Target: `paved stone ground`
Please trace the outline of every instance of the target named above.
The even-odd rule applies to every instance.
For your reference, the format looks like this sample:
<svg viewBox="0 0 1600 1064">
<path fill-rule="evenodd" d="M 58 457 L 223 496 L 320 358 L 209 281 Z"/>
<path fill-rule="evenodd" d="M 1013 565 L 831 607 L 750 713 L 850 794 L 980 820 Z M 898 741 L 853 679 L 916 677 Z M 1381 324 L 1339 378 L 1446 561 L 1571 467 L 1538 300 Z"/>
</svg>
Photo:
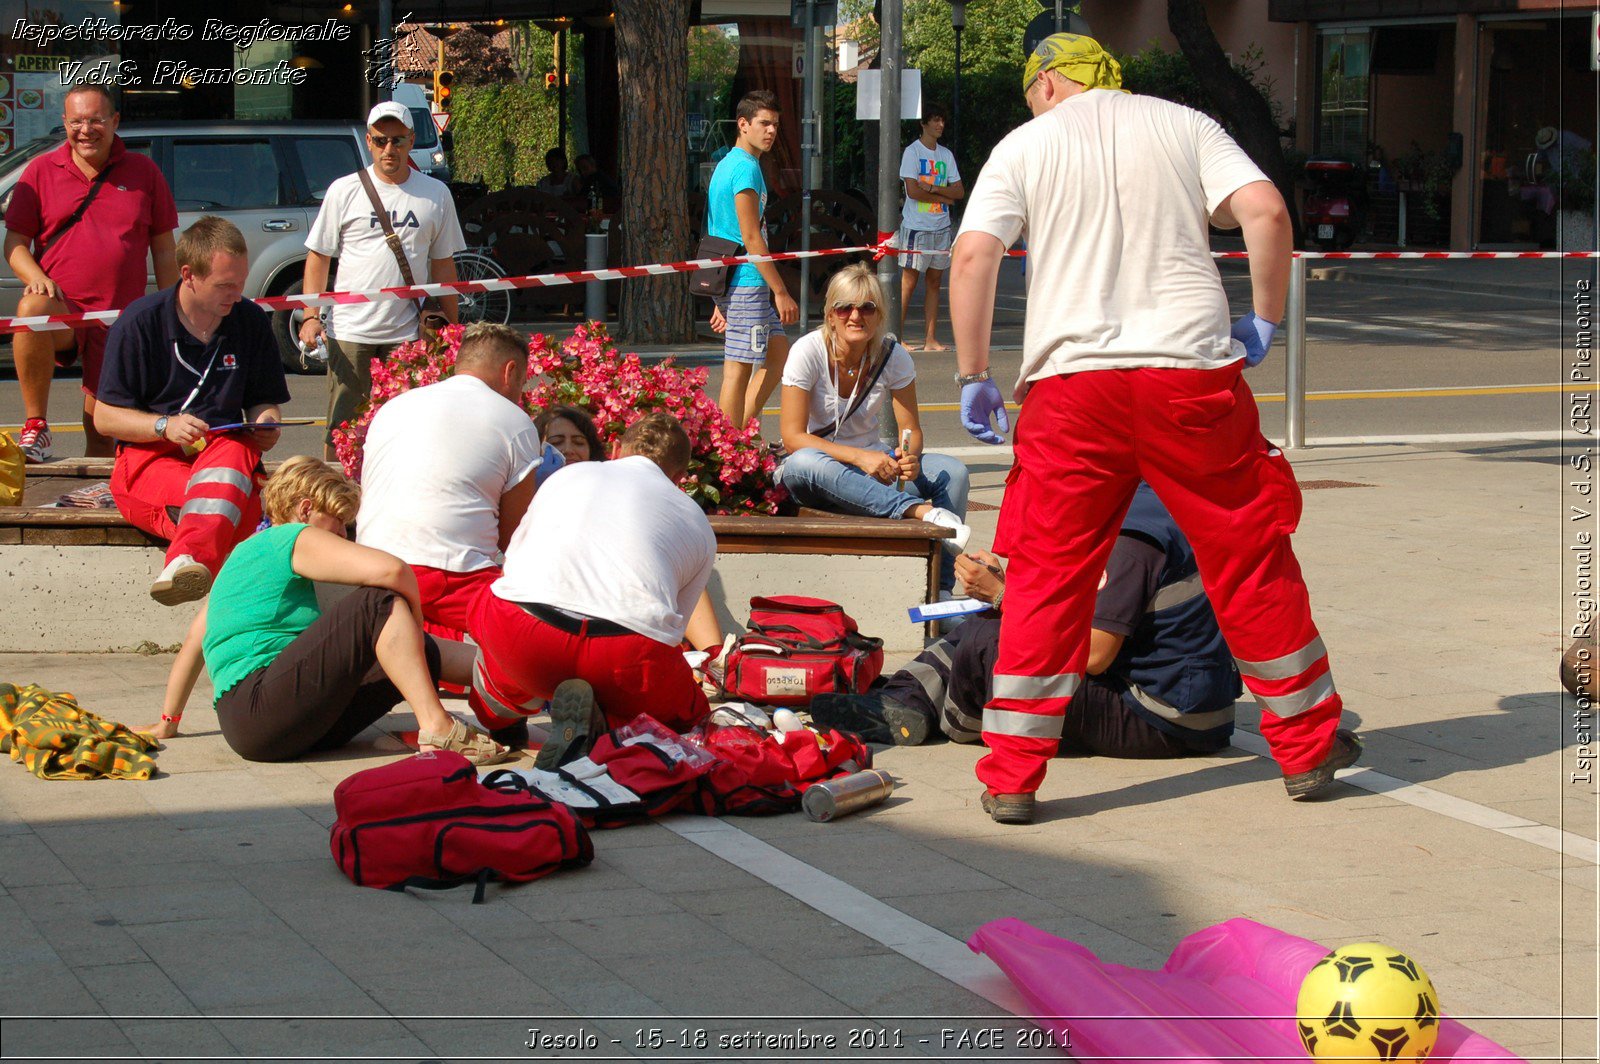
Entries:
<svg viewBox="0 0 1600 1064">
<path fill-rule="evenodd" d="M 951 744 L 884 751 L 878 761 L 903 781 L 893 800 L 874 811 L 826 825 L 790 817 L 727 821 L 738 834 L 836 879 L 841 908 L 814 907 L 696 845 L 688 819 L 597 834 L 594 865 L 469 903 L 470 890 L 402 895 L 351 887 L 327 856 L 332 784 L 401 751 L 376 731 L 340 754 L 288 765 L 243 764 L 220 740 L 203 686 L 186 720 L 192 732 L 160 755 L 165 775 L 152 783 L 47 784 L 0 764 L 0 1011 L 118 1019 L 6 1023 L 4 1054 L 341 1059 L 538 1058 L 526 1030 L 595 1035 L 598 1048 L 572 1055 L 733 1060 L 739 1053 L 649 1048 L 649 1033 L 824 1030 L 824 1017 L 876 1017 L 911 1031 L 986 1026 L 1002 1009 L 883 943 L 896 935 L 873 934 L 872 913 L 899 913 L 963 942 L 984 921 L 1011 915 L 1086 944 L 1108 961 L 1155 967 L 1185 934 L 1240 914 L 1329 945 L 1375 938 L 1409 951 L 1430 971 L 1446 1010 L 1528 1058 L 1594 1059 L 1596 1031 L 1593 1017 L 1596 976 L 1596 788 L 1567 781 L 1576 763 L 1570 711 L 1555 679 L 1573 579 L 1562 454 L 1546 444 L 1502 443 L 1458 450 L 1409 447 L 1309 451 L 1295 459 L 1302 481 L 1356 484 L 1308 489 L 1298 548 L 1341 688 L 1368 744 L 1364 766 L 1423 789 L 1381 794 L 1347 784 L 1322 803 L 1288 803 L 1271 761 L 1244 751 L 1168 764 L 1073 759 L 1052 766 L 1038 824 L 1001 829 L 978 812 L 973 749 Z M 0 676 L 71 690 L 96 711 L 139 724 L 156 715 L 168 657 L 0 655 Z M 983 465 L 974 499 L 998 502 L 1000 466 Z M 979 1059 L 914 1042 L 899 1055 Z M 1554 828 L 1571 833 L 1567 854 L 1539 844 Z M 974 542 L 987 542 L 995 515 L 983 513 Z"/>
</svg>

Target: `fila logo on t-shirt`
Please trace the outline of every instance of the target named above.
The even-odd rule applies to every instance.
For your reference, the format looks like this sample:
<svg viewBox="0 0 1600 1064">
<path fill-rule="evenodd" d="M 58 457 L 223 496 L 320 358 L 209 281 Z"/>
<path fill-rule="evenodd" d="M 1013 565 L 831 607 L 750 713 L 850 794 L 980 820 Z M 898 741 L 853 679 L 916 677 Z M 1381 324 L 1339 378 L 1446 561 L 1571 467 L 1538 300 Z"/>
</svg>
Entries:
<svg viewBox="0 0 1600 1064">
<path fill-rule="evenodd" d="M 413 211 L 408 210 L 404 218 L 400 217 L 396 211 L 390 210 L 391 225 L 393 229 L 408 228 L 415 228 L 420 229 L 420 222 Z M 381 229 L 382 225 L 376 212 L 371 212 L 369 216 L 369 229 Z"/>
</svg>

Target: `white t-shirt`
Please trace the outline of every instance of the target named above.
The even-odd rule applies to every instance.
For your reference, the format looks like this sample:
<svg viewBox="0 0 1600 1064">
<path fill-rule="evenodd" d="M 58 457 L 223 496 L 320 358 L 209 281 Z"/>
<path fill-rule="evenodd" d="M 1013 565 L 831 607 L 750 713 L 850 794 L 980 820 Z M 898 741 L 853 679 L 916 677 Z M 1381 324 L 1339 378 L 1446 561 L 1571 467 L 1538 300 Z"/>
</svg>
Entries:
<svg viewBox="0 0 1600 1064">
<path fill-rule="evenodd" d="M 841 396 L 830 371 L 828 355 L 820 328 L 807 334 L 792 346 L 784 367 L 782 385 L 803 388 L 809 393 L 808 433 L 839 426 L 827 440 L 844 446 L 871 447 L 879 440 L 878 413 L 891 393 L 913 382 L 916 376 L 914 359 L 902 344 L 894 343 L 884 370 L 855 413 L 845 417 L 854 401 L 850 396 Z M 861 378 L 863 383 L 872 376 L 875 361 L 863 360 Z"/>
<path fill-rule="evenodd" d="M 500 498 L 534 472 L 543 457 L 539 435 L 528 414 L 477 378 L 462 373 L 440 382 L 408 391 L 383 404 L 371 423 L 365 444 L 357 542 L 388 552 L 409 563 L 465 574 L 497 564 Z"/>
<path fill-rule="evenodd" d="M 918 138 L 910 143 L 903 152 L 899 175 L 903 179 L 913 179 L 924 185 L 942 187 L 961 181 L 955 158 L 952 152 L 941 144 L 930 150 Z M 952 225 L 949 204 L 920 201 L 907 196 L 902 207 L 902 226 L 907 229 L 925 231 L 944 229 Z"/>
<path fill-rule="evenodd" d="M 1207 227 L 1211 215 L 1233 191 L 1266 177 L 1215 121 L 1194 110 L 1153 97 L 1093 89 L 1071 98 L 1009 134 L 994 148 L 968 199 L 960 231 L 990 233 L 1009 248 L 1027 227 L 1029 296 L 1021 380 L 1088 370 L 1137 367 L 1217 368 L 1243 357 L 1230 342 L 1228 305 L 1209 246 Z"/>
<path fill-rule="evenodd" d="M 503 576 L 490 586 L 493 593 L 506 601 L 543 604 L 614 622 L 635 632 L 674 646 L 682 640 L 688 620 L 711 574 L 716 554 L 716 539 L 706 515 L 650 459 L 636 455 L 613 461 L 576 463 L 554 473 L 541 486 L 507 548 Z"/>
<path fill-rule="evenodd" d="M 335 287 L 340 291 L 364 291 L 404 284 L 399 265 L 357 174 L 350 174 L 331 182 L 305 244 L 309 250 L 338 259 Z M 430 281 L 430 260 L 448 258 L 465 247 L 453 199 L 446 184 L 413 170 L 400 186 L 379 179 L 373 167 L 367 170 L 406 253 L 415 284 Z M 355 343 L 389 344 L 417 338 L 419 307 L 413 300 L 381 299 L 373 302 L 332 307 L 327 335 Z"/>
</svg>

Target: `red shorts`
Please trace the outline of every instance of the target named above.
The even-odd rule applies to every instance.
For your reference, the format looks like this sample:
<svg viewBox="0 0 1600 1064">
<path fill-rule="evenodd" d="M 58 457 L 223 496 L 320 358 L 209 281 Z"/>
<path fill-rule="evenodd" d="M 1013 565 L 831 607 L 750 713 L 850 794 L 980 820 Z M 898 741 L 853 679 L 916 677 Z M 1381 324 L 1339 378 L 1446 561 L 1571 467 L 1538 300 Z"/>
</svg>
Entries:
<svg viewBox="0 0 1600 1064">
<path fill-rule="evenodd" d="M 425 621 L 457 633 L 447 637 L 460 641 L 462 635 L 469 630 L 469 617 L 476 598 L 503 574 L 499 566 L 492 566 L 466 573 L 461 573 L 420 565 L 411 565 L 419 586 L 422 609 Z"/>
<path fill-rule="evenodd" d="M 60 368 L 67 368 L 81 361 L 82 379 L 81 387 L 84 393 L 92 397 L 97 393 L 109 331 L 109 322 L 92 322 L 72 330 L 73 345 L 55 352 L 56 365 Z M 81 306 L 63 294 L 62 299 L 68 314 L 84 313 L 89 309 Z"/>
<path fill-rule="evenodd" d="M 601 621 L 580 621 L 539 606 L 543 618 L 490 592 L 479 596 L 468 627 L 479 646 L 470 703 L 481 721 L 491 727 L 503 727 L 537 711 L 563 681 L 576 678 L 589 682 L 610 727 L 618 727 L 644 712 L 680 733 L 698 724 L 710 712 L 707 697 L 678 648 Z"/>
</svg>

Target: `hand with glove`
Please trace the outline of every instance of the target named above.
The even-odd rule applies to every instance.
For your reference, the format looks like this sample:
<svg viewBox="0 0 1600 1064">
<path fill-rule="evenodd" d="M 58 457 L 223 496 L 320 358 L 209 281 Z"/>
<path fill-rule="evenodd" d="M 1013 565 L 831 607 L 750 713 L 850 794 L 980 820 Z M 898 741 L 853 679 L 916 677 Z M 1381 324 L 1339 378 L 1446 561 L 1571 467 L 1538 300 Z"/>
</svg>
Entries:
<svg viewBox="0 0 1600 1064">
<path fill-rule="evenodd" d="M 1002 444 L 1006 441 L 999 433 L 1011 431 L 1002 395 L 993 380 L 985 379 L 963 385 L 961 390 L 960 413 L 962 425 L 970 435 L 981 442 L 992 444 Z M 999 432 L 991 428 L 991 418 Z"/>
<path fill-rule="evenodd" d="M 542 485 L 549 476 L 564 467 L 565 461 L 561 454 L 551 445 L 547 443 L 543 446 L 541 463 L 534 469 L 535 487 Z"/>
<path fill-rule="evenodd" d="M 1263 319 L 1251 311 L 1242 316 L 1233 326 L 1230 333 L 1232 340 L 1242 347 L 1246 367 L 1253 367 L 1261 363 L 1266 357 L 1276 331 L 1277 324 Z"/>
</svg>

